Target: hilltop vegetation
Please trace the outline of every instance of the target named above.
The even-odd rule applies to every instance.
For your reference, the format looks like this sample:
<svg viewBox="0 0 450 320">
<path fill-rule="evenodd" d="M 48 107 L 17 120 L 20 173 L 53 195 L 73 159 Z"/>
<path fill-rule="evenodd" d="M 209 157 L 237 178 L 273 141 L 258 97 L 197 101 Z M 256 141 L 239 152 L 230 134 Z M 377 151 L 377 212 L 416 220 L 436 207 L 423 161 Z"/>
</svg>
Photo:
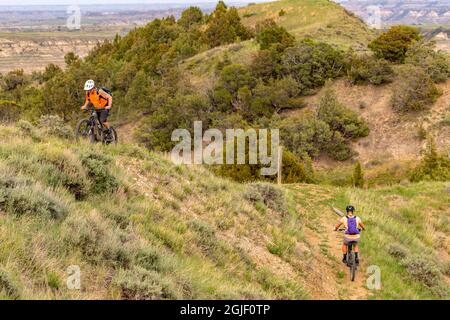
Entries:
<svg viewBox="0 0 450 320">
<path fill-rule="evenodd" d="M 36 122 L 42 115 L 55 114 L 72 124 L 79 116 L 79 107 L 84 97 L 81 87 L 86 79 L 93 78 L 113 91 L 115 108 L 112 116 L 119 124 L 136 122 L 135 140 L 152 150 L 169 152 L 175 143 L 171 141 L 171 134 L 175 128 L 193 130 L 193 122 L 201 119 L 204 128 L 260 128 L 265 127 L 280 128 L 283 142 L 290 153 L 289 164 L 298 175 L 291 177 L 292 181 L 301 182 L 311 181 L 311 174 L 304 174 L 304 168 L 323 154 L 336 161 L 354 160 L 358 155 L 351 145 L 370 134 L 368 121 L 341 101 L 335 92 L 327 90 L 313 109 L 306 108 L 305 99 L 338 79 L 345 79 L 354 84 L 382 86 L 397 79 L 391 100 L 392 109 L 399 113 L 424 112 L 443 94 L 435 84 L 447 81 L 449 73 L 448 57 L 440 52 L 435 52 L 432 44 L 423 41 L 417 29 L 410 27 L 394 27 L 364 45 L 365 51 L 372 49 L 373 53 L 362 53 L 355 47 L 345 49 L 329 39 L 325 41 L 312 33 L 313 39 L 295 31 L 291 24 L 294 13 L 301 9 L 312 16 L 320 26 L 323 22 L 317 14 L 341 13 L 354 23 L 362 23 L 331 2 L 302 0 L 293 8 L 293 1 L 280 1 L 241 8 L 242 19 L 237 8 L 230 8 L 220 1 L 214 11 L 209 15 L 194 7 L 185 10 L 178 21 L 173 17 L 155 20 L 144 27 L 135 29 L 123 37 L 119 36 L 98 46 L 83 60 L 73 54 L 66 55 L 66 71 L 50 64 L 44 72 L 26 76 L 20 69 L 2 76 L 0 115 L 5 122 L 23 118 Z M 253 167 L 251 174 L 242 176 L 241 180 L 247 181 L 261 178 Z M 209 67 L 210 60 L 197 57 L 220 54 L 220 58 Z M 306 27 L 310 23 L 297 21 L 297 26 Z M 255 10 L 255 15 L 244 14 L 244 10 Z M 245 51 L 248 59 L 242 59 L 241 50 Z M 277 13 L 279 18 L 273 19 L 269 13 Z M 239 176 L 227 170 L 227 176 Z M 291 111 L 297 112 L 294 118 Z"/>
<path fill-rule="evenodd" d="M 367 45 L 373 37 L 373 31 L 361 20 L 353 14 L 334 2 L 327 0 L 282 0 L 250 5 L 240 9 L 243 19 L 244 26 L 253 27 L 267 19 L 271 19 L 294 35 L 297 39 L 310 38 L 347 48 L 351 46 L 359 50 L 365 50 Z"/>
<path fill-rule="evenodd" d="M 22 121 L 17 127 L 0 127 L 0 231 L 0 297 L 7 299 L 91 298 L 126 299 L 239 299 L 368 298 L 419 299 L 448 298 L 448 258 L 445 251 L 449 212 L 448 183 L 424 183 L 369 190 L 308 185 L 290 185 L 281 188 L 265 183 L 241 184 L 215 177 L 207 170 L 197 167 L 176 166 L 158 154 L 127 144 L 106 147 L 78 144 L 48 134 L 43 123 L 40 129 Z M 368 231 L 362 244 L 363 264 L 357 284 L 349 286 L 346 269 L 339 261 L 338 238 L 330 232 L 335 220 L 328 206 L 332 204 L 342 207 L 351 202 L 356 206 L 366 223 Z M 364 269 L 370 265 L 380 266 L 382 274 L 382 289 L 378 291 L 365 290 Z M 79 266 L 81 271 L 81 290 L 69 290 L 66 285 L 69 266 Z"/>
</svg>

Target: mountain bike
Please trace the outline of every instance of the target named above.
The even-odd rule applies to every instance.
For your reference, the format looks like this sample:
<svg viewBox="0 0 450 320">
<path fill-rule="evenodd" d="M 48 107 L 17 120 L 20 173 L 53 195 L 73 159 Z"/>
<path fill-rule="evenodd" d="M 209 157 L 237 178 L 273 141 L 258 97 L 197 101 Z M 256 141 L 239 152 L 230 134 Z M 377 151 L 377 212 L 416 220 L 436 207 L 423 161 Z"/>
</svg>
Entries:
<svg viewBox="0 0 450 320">
<path fill-rule="evenodd" d="M 353 281 L 355 280 L 357 271 L 358 265 L 356 262 L 355 252 L 353 250 L 353 246 L 357 244 L 357 242 L 356 241 L 352 241 L 347 244 L 347 253 L 346 264 L 348 268 L 349 266 L 350 276 L 350 280 Z M 341 232 L 346 231 L 340 229 Z"/>
<path fill-rule="evenodd" d="M 349 242 L 347 246 L 347 266 L 349 267 L 350 273 L 350 277 L 351 281 L 354 281 L 356 276 L 357 266 L 355 257 L 355 253 L 353 251 L 353 245 L 357 242 Z"/>
<path fill-rule="evenodd" d="M 77 125 L 75 134 L 77 141 L 89 139 L 91 143 L 101 142 L 105 144 L 116 144 L 118 141 L 118 136 L 116 130 L 110 125 L 110 131 L 109 135 L 105 134 L 105 129 L 104 125 L 100 122 L 96 111 L 93 107 L 85 111 L 91 112 L 91 117 L 80 120 Z"/>
</svg>

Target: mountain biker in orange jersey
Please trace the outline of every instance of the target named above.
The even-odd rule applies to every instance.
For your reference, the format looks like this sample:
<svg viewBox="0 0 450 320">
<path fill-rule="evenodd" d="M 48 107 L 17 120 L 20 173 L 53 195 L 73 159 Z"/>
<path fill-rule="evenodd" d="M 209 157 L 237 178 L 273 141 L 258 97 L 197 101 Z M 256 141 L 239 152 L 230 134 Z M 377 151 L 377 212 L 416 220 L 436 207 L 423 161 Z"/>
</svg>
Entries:
<svg viewBox="0 0 450 320">
<path fill-rule="evenodd" d="M 344 241 L 342 246 L 343 258 L 342 262 L 346 263 L 347 255 L 347 246 L 350 242 L 354 242 L 355 262 L 359 265 L 359 248 L 358 243 L 360 239 L 360 229 L 365 230 L 365 227 L 360 218 L 354 215 L 355 208 L 351 205 L 348 205 L 346 209 L 347 215 L 341 218 L 339 222 L 333 231 L 337 231 L 341 225 L 344 225 L 345 229 Z"/>
<path fill-rule="evenodd" d="M 96 88 L 94 80 L 88 80 L 85 84 L 84 88 L 86 95 L 86 99 L 84 104 L 81 108 L 82 110 L 86 110 L 89 104 L 92 104 L 97 114 L 99 120 L 103 125 L 106 129 L 106 133 L 109 134 L 110 130 L 109 131 L 110 126 L 107 120 L 109 115 L 109 110 L 111 109 L 113 100 L 111 95 L 102 89 Z"/>
</svg>

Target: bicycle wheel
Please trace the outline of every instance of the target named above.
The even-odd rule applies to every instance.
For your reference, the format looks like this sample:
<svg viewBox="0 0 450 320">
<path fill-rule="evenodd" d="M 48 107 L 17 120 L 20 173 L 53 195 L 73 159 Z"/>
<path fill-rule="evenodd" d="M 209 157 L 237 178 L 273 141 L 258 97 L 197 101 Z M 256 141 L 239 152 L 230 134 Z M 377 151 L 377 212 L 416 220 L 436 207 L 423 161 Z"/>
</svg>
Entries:
<svg viewBox="0 0 450 320">
<path fill-rule="evenodd" d="M 356 269 L 357 269 L 356 265 L 355 256 L 353 252 L 351 252 L 350 255 L 349 263 L 350 275 L 351 281 L 354 281 L 356 276 Z"/>
<path fill-rule="evenodd" d="M 89 119 L 82 119 L 84 120 L 80 120 L 77 125 L 76 128 L 75 136 L 77 141 L 79 141 L 82 139 L 88 139 L 92 140 L 92 130 Z"/>
<path fill-rule="evenodd" d="M 119 140 L 118 139 L 118 135 L 114 127 L 111 127 L 111 130 L 113 138 L 113 143 L 116 144 L 117 144 Z"/>
<path fill-rule="evenodd" d="M 104 138 L 104 143 L 107 144 L 117 144 L 118 140 L 118 136 L 116 130 L 112 127 L 110 127 L 110 133 L 108 138 Z"/>
</svg>

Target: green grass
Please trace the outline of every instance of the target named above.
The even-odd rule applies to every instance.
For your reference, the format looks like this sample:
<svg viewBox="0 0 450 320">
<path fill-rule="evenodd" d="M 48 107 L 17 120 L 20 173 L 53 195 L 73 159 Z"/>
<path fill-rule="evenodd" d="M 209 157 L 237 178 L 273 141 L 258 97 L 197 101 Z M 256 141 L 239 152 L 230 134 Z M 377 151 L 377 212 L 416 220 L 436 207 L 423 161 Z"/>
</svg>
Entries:
<svg viewBox="0 0 450 320">
<path fill-rule="evenodd" d="M 346 11 L 342 6 L 327 0 L 283 0 L 266 3 L 262 3 L 249 6 L 239 9 L 245 25 L 252 26 L 265 19 L 273 19 L 280 25 L 284 27 L 298 39 L 309 37 L 343 47 L 347 47 L 351 45 L 359 49 L 364 49 L 372 36 L 372 31 L 358 18 L 351 13 Z M 286 13 L 280 17 L 279 13 L 283 9 Z"/>
<path fill-rule="evenodd" d="M 317 41 L 325 42 L 342 49 L 352 47 L 358 51 L 366 51 L 368 44 L 373 37 L 373 32 L 358 18 L 348 12 L 341 6 L 327 0 L 282 0 L 273 2 L 261 3 L 239 8 L 239 12 L 243 22 L 246 26 L 254 28 L 257 23 L 267 19 L 272 19 L 285 28 L 296 37 L 297 41 L 306 38 L 312 38 Z M 215 68 L 218 62 L 222 61 L 225 56 L 234 63 L 249 64 L 252 58 L 259 48 L 259 46 L 254 39 L 242 42 L 215 48 L 199 54 L 181 63 L 181 68 L 189 73 L 191 83 L 196 89 L 206 92 L 213 82 Z M 283 9 L 287 13 L 280 17 L 279 13 Z"/>
<path fill-rule="evenodd" d="M 33 140 L 29 135 L 29 131 L 13 127 L 0 127 L 0 138 L 9 142 L 0 144 L 0 229 L 0 265 L 1 269 L 0 294 L 5 298 L 38 299 L 69 298 L 125 298 L 129 299 L 148 298 L 224 299 L 253 298 L 291 299 L 305 297 L 308 293 L 291 276 L 257 262 L 249 253 L 257 246 L 268 254 L 269 239 L 260 242 L 258 230 L 266 230 L 276 221 L 282 224 L 282 215 L 270 208 L 266 209 L 265 217 L 243 196 L 248 187 L 217 178 L 204 169 L 175 166 L 160 155 L 151 153 L 129 144 L 108 147 L 87 145 L 42 135 Z M 69 265 L 79 265 L 82 272 L 82 291 L 68 290 L 65 285 L 67 277 L 66 270 Z M 62 203 L 65 215 L 54 217 L 37 205 L 48 198 Z M 27 201 L 12 201 L 25 192 Z M 286 251 L 283 236 L 278 243 Z M 282 235 L 281 226 L 273 232 Z M 49 199 L 48 206 L 53 209 L 53 203 Z M 248 240 L 241 243 L 241 237 Z"/>
<path fill-rule="evenodd" d="M 342 208 L 350 202 L 356 206 L 368 229 L 363 235 L 361 250 L 367 265 L 379 265 L 382 271 L 382 290 L 370 293 L 371 297 L 381 299 L 396 299 L 443 298 L 442 279 L 444 273 L 448 273 L 448 261 L 442 261 L 437 234 L 448 236 L 449 183 L 424 183 L 364 190 L 341 187 L 309 185 L 293 185 L 279 189 L 266 184 L 245 185 L 218 178 L 204 168 L 175 166 L 163 156 L 128 144 L 105 147 L 98 145 L 79 144 L 43 134 L 33 140 L 26 129 L 0 126 L 0 231 L 0 297 L 7 299 L 138 299 L 142 298 L 179 299 L 298 299 L 315 297 L 308 291 L 308 273 L 301 265 L 306 256 L 297 248 L 308 246 L 309 240 L 304 228 L 315 226 L 321 240 L 318 248 L 321 259 L 330 259 L 330 274 L 340 291 L 346 280 L 336 268 L 338 261 L 333 248 L 340 245 L 326 239 L 327 228 L 319 224 L 330 203 Z M 66 289 L 67 269 L 69 265 L 79 265 L 82 273 L 82 291 Z M 422 270 L 436 270 L 431 266 L 421 264 L 417 257 L 425 254 L 442 270 L 427 283 L 420 277 Z M 392 255 L 391 243 L 401 245 L 405 252 L 404 256 Z M 308 264 L 313 267 L 320 262 L 314 256 L 308 255 Z"/>
<path fill-rule="evenodd" d="M 360 209 L 358 214 L 366 221 L 367 231 L 363 233 L 363 241 L 360 248 L 367 259 L 369 265 L 377 265 L 381 268 L 382 276 L 382 290 L 376 293 L 376 297 L 384 299 L 436 299 L 435 288 L 430 288 L 413 278 L 404 267 L 401 260 L 388 254 L 387 249 L 390 244 L 401 244 L 407 248 L 408 257 L 415 255 L 421 256 L 437 264 L 441 263 L 442 256 L 438 251 L 436 244 L 437 231 L 433 226 L 440 215 L 448 216 L 450 200 L 447 189 L 450 183 L 421 183 L 404 187 L 393 187 L 371 190 L 364 190 L 350 189 L 345 191 L 346 201 L 340 203 L 341 208 L 347 202 L 352 203 Z M 442 209 L 434 209 L 430 203 L 436 205 Z"/>
</svg>

